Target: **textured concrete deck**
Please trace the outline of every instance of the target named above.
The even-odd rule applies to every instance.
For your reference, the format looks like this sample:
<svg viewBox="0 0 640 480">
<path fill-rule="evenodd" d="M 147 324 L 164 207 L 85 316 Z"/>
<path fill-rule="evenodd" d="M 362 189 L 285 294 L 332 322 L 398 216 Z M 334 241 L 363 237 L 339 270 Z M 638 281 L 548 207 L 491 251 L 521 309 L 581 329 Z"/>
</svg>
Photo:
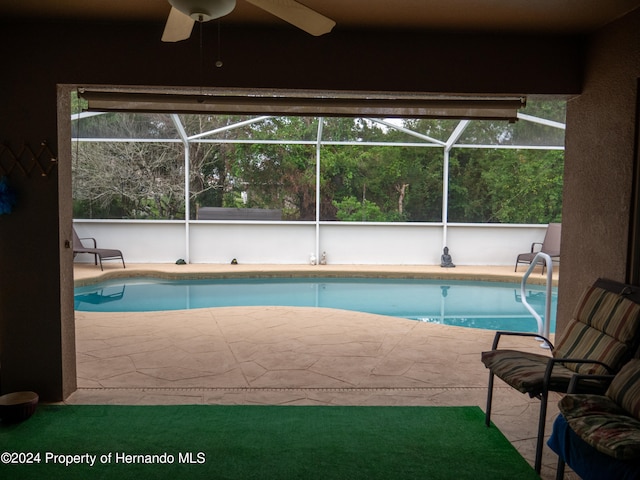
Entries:
<svg viewBox="0 0 640 480">
<path fill-rule="evenodd" d="M 445 326 L 364 313 L 330 309 L 282 307 L 227 307 L 184 311 L 125 313 L 98 313 L 76 312 L 78 390 L 68 399 L 68 403 L 153 404 L 273 404 L 306 405 L 477 405 L 485 409 L 488 372 L 480 361 L 480 353 L 490 348 L 494 331 Z M 522 271 L 514 276 L 512 267 L 466 267 L 445 270 L 439 267 L 321 266 L 133 265 L 123 269 L 107 265 L 103 275 L 96 267 L 85 265 L 76 266 L 76 282 L 87 283 L 97 276 L 158 274 L 165 276 L 186 275 L 192 276 L 295 275 L 303 273 L 315 275 L 430 276 L 519 281 Z M 493 421 L 527 460 L 533 464 L 539 402 L 515 391 L 498 380 L 495 387 Z M 542 478 L 554 478 L 556 456 L 545 447 Z M 537 341 L 511 340 L 509 345 L 538 352 L 542 351 Z M 555 416 L 558 395 L 550 400 L 547 433 Z"/>
</svg>

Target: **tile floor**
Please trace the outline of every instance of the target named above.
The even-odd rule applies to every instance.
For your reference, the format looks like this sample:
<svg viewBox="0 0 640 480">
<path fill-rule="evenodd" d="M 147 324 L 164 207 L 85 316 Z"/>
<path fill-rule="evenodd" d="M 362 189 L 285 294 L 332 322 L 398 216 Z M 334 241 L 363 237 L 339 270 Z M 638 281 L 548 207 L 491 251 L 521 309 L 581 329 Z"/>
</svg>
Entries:
<svg viewBox="0 0 640 480">
<path fill-rule="evenodd" d="M 490 348 L 494 335 L 492 331 L 445 326 L 370 314 L 328 309 L 281 307 L 228 307 L 186 311 L 126 313 L 98 313 L 76 312 L 76 333 L 78 390 L 66 400 L 72 404 L 241 404 L 342 405 L 477 405 L 485 410 L 488 373 L 480 361 L 480 352 Z M 96 266 L 79 264 L 75 269 L 76 282 L 86 283 L 97 277 L 157 273 L 167 276 L 186 274 L 193 276 L 292 275 L 303 273 L 337 276 L 358 273 L 382 276 L 439 276 L 519 281 L 524 268 L 514 277 L 511 267 L 458 267 L 449 270 L 438 267 L 323 266 L 131 265 L 125 270 L 108 264 L 102 274 Z M 497 379 L 494 397 L 493 422 L 529 462 L 533 463 L 539 401 L 516 392 Z M 545 447 L 542 479 L 555 479 L 556 456 Z M 538 342 L 511 340 L 513 347 L 541 351 Z M 547 433 L 555 416 L 558 395 L 550 400 Z M 538 281 L 539 274 L 532 274 L 532 281 Z M 568 472 L 564 478 L 577 478 Z"/>
</svg>

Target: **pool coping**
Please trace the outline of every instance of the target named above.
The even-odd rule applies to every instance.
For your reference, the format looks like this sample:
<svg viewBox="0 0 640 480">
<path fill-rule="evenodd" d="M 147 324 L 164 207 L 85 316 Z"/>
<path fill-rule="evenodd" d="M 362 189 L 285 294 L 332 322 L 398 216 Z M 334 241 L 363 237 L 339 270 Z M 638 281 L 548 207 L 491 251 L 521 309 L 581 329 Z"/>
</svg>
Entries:
<svg viewBox="0 0 640 480">
<path fill-rule="evenodd" d="M 92 264 L 74 264 L 74 283 L 75 287 L 86 286 L 113 279 L 150 277 L 165 279 L 220 279 L 265 278 L 373 278 L 481 281 L 513 283 L 520 283 L 526 270 L 522 268 L 514 273 L 511 266 L 461 266 L 453 268 L 444 268 L 432 265 L 251 265 L 191 264 L 184 265 L 170 264 L 139 264 L 129 265 L 124 269 L 115 265 L 105 265 L 104 272 Z M 534 285 L 545 285 L 547 276 L 541 274 L 538 269 L 529 276 L 528 283 Z M 552 285 L 557 288 L 559 273 L 556 268 L 553 275 Z"/>
</svg>

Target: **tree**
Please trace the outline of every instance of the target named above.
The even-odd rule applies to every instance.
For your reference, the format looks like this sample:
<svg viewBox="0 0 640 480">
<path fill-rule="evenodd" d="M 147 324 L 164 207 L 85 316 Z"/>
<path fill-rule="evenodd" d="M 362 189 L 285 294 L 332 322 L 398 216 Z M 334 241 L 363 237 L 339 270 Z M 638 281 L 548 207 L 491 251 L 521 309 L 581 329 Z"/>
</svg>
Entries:
<svg viewBox="0 0 640 480">
<path fill-rule="evenodd" d="M 558 151 L 494 150 L 477 150 L 466 149 L 455 151 L 450 164 L 451 179 L 450 186 L 449 220 L 455 222 L 465 222 L 488 223 L 492 222 L 511 223 L 542 223 L 557 222 L 561 220 L 563 172 L 563 153 Z"/>
<path fill-rule="evenodd" d="M 160 219 L 184 218 L 184 147 L 182 141 L 169 143 L 163 140 L 177 138 L 176 126 L 167 114 L 110 114 L 84 119 L 75 128 L 75 135 L 81 138 L 157 139 L 158 143 L 147 141 L 110 142 L 80 142 L 74 153 L 73 174 L 74 196 L 74 215 L 78 218 L 137 218 Z M 229 144 L 192 143 L 190 147 L 190 195 L 192 218 L 194 218 L 199 205 L 221 206 L 223 202 L 224 194 L 230 190 L 230 173 L 234 146 Z M 183 115 L 180 119 L 185 129 L 191 134 L 214 129 L 233 123 L 236 119 L 217 116 Z"/>
<path fill-rule="evenodd" d="M 284 218 L 295 220 L 313 220 L 315 216 L 315 148 L 309 145 L 291 144 L 258 143 L 237 145 L 233 175 L 236 189 L 242 189 L 246 194 L 246 207 L 282 209 Z M 275 117 L 254 125 L 250 132 L 250 139 L 255 140 L 269 140 L 281 138 L 295 138 L 299 139 L 312 138 L 316 129 L 315 119 L 304 117 Z"/>
<path fill-rule="evenodd" d="M 384 214 L 376 204 L 368 200 L 360 201 L 354 197 L 347 197 L 339 201 L 333 201 L 337 210 L 337 219 L 341 221 L 357 221 L 361 222 L 370 221 L 377 222 L 394 221 Z"/>
<path fill-rule="evenodd" d="M 396 121 L 405 128 L 438 141 L 430 144 L 395 128 L 366 118 L 322 118 L 323 142 L 320 151 L 320 219 L 325 220 L 354 221 L 442 221 L 443 169 L 443 149 L 436 144 L 446 141 L 459 124 L 458 120 L 410 119 Z M 280 209 L 288 220 L 314 220 L 316 213 L 316 145 L 319 118 L 271 116 L 258 122 L 240 122 L 250 117 L 179 114 L 180 123 L 188 136 L 197 136 L 198 140 L 189 142 L 189 200 L 192 219 L 200 206 L 246 207 Z M 96 137 L 130 139 L 119 142 L 96 141 L 79 143 L 74 151 L 74 215 L 78 217 L 107 218 L 184 218 L 184 147 L 172 116 L 160 114 L 127 114 L 119 113 L 86 118 L 75 125 L 74 134 L 78 139 Z M 547 223 L 561 220 L 563 153 L 558 150 L 518 150 L 506 148 L 454 148 L 449 154 L 449 222 Z M 521 121 L 516 123 L 471 121 L 458 143 L 505 146 L 516 144 L 557 144 L 561 129 Z M 530 102 L 526 113 L 543 113 L 554 121 L 562 121 L 565 115 L 562 102 Z"/>
<path fill-rule="evenodd" d="M 190 210 L 192 219 L 196 218 L 198 208 L 202 206 L 226 206 L 227 198 L 233 195 L 235 185 L 233 176 L 233 172 L 236 152 L 236 146 L 229 143 L 191 143 L 189 152 L 190 170 L 189 188 L 190 192 Z M 231 116 L 199 115 L 180 115 L 180 120 L 188 135 L 195 135 L 210 131 L 223 130 L 239 122 L 242 118 Z M 227 134 L 222 133 L 222 139 Z"/>
<path fill-rule="evenodd" d="M 78 156 L 75 160 L 72 169 L 74 188 L 74 217 L 102 218 L 184 218 L 184 189 L 183 170 L 177 167 L 173 161 L 176 157 L 175 144 L 127 142 L 125 143 L 95 143 L 83 145 L 77 150 Z"/>
</svg>

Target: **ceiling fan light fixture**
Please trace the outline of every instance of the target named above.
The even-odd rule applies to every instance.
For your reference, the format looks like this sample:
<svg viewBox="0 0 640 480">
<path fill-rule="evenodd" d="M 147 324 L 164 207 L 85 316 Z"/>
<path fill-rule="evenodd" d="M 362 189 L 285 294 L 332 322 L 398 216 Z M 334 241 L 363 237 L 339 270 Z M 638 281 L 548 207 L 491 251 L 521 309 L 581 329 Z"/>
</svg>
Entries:
<svg viewBox="0 0 640 480">
<path fill-rule="evenodd" d="M 197 21 L 208 21 L 222 17 L 232 12 L 236 4 L 236 0 L 169 0 L 169 3 L 175 8 L 186 15 Z"/>
</svg>

